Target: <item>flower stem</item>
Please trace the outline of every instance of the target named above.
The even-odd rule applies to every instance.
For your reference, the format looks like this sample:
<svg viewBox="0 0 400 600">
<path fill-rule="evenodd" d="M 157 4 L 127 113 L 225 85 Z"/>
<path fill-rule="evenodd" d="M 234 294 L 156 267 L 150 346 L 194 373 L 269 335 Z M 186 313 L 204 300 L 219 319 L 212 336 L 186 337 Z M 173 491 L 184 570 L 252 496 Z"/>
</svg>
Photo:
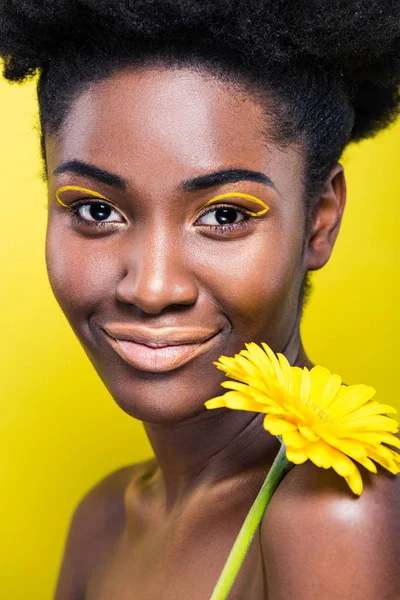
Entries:
<svg viewBox="0 0 400 600">
<path fill-rule="evenodd" d="M 259 525 L 263 517 L 266 508 L 276 488 L 285 475 L 294 465 L 286 457 L 286 446 L 282 443 L 279 451 L 255 500 L 242 526 L 233 546 L 211 597 L 211 600 L 225 600 L 229 594 Z"/>
</svg>

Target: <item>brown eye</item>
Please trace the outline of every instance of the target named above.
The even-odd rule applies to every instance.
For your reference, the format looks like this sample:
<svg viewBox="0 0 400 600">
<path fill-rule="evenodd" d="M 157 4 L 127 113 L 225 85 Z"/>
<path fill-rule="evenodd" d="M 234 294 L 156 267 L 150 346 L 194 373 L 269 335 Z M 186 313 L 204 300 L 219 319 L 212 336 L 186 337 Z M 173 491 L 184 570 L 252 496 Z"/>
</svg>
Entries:
<svg viewBox="0 0 400 600">
<path fill-rule="evenodd" d="M 233 207 L 218 207 L 208 212 L 200 218 L 201 224 L 213 226 L 214 225 L 230 225 L 244 220 L 245 213 Z M 238 219 L 238 215 L 243 218 Z"/>
<path fill-rule="evenodd" d="M 81 205 L 77 210 L 79 210 L 79 214 L 83 219 L 92 220 L 92 219 L 99 222 L 106 220 L 111 216 L 113 212 L 119 214 L 115 209 L 110 206 L 110 205 L 98 202 L 92 202 L 90 203 Z"/>
<path fill-rule="evenodd" d="M 109 204 L 98 201 L 91 201 L 83 200 L 73 204 L 68 208 L 71 213 L 71 217 L 80 225 L 85 225 L 95 227 L 107 226 L 116 223 L 123 223 L 124 220 L 118 211 Z M 111 216 L 115 217 L 112 220 L 108 220 Z"/>
</svg>

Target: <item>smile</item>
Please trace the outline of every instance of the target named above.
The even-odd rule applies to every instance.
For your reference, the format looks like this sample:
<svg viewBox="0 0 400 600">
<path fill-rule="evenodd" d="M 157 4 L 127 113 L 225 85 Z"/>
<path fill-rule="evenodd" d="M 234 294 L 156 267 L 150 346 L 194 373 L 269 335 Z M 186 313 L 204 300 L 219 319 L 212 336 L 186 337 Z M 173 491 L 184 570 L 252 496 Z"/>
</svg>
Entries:
<svg viewBox="0 0 400 600">
<path fill-rule="evenodd" d="M 117 353 L 125 362 L 138 369 L 143 371 L 156 372 L 166 372 L 177 368 L 190 361 L 209 350 L 218 334 L 218 331 L 205 341 L 186 343 L 177 343 L 161 345 L 159 344 L 150 346 L 146 344 L 131 340 L 113 338 L 105 331 L 107 341 Z"/>
</svg>

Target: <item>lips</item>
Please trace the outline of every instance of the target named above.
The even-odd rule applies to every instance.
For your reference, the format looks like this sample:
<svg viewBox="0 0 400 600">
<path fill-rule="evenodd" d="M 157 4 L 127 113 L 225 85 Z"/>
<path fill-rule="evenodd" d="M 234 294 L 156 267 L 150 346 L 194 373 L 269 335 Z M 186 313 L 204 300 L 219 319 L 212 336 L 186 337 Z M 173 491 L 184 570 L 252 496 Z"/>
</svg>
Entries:
<svg viewBox="0 0 400 600">
<path fill-rule="evenodd" d="M 201 328 L 188 328 L 182 329 L 174 328 L 150 329 L 136 326 L 117 323 L 109 324 L 103 327 L 105 331 L 107 341 L 120 356 L 129 364 L 140 370 L 155 372 L 166 372 L 179 367 L 207 351 L 215 342 L 215 338 L 220 331 Z"/>
</svg>

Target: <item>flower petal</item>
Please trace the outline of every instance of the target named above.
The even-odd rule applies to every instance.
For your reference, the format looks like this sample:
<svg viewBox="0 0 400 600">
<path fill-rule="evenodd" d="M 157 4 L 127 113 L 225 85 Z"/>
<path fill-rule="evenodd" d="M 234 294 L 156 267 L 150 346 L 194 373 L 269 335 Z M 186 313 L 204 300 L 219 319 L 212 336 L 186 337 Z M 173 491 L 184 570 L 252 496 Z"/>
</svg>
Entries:
<svg viewBox="0 0 400 600">
<path fill-rule="evenodd" d="M 251 341 L 251 343 L 246 344 L 247 351 L 242 351 L 242 354 L 245 356 L 255 364 L 259 370 L 261 375 L 265 373 L 268 377 L 275 377 L 275 372 L 269 358 L 259 345 Z"/>
<path fill-rule="evenodd" d="M 248 384 L 242 383 L 238 381 L 234 380 L 233 380 L 222 381 L 221 386 L 223 387 L 234 390 L 244 392 L 246 395 L 251 389 Z"/>
<path fill-rule="evenodd" d="M 300 397 L 300 392 L 303 375 L 304 370 L 306 367 L 303 369 L 299 367 L 296 366 L 292 367 L 292 389 L 289 393 L 294 396 Z"/>
<path fill-rule="evenodd" d="M 383 455 L 382 451 L 383 445 L 377 449 L 370 447 L 367 448 L 368 454 L 370 458 L 394 474 L 398 474 L 400 472 L 400 468 L 394 459 L 392 455 L 389 456 Z"/>
<path fill-rule="evenodd" d="M 350 488 L 353 492 L 355 494 L 359 496 L 361 495 L 363 488 L 363 483 L 359 470 L 356 468 L 354 472 L 350 475 L 345 477 L 345 479 Z"/>
<path fill-rule="evenodd" d="M 299 424 L 298 427 L 299 431 L 304 438 L 311 442 L 315 442 L 319 440 L 320 438 L 312 429 L 305 425 Z"/>
<path fill-rule="evenodd" d="M 359 440 L 361 442 L 366 443 L 370 445 L 377 445 L 383 443 L 393 446 L 400 449 L 400 440 L 396 437 L 390 433 L 381 432 L 377 433 L 369 432 L 363 433 L 352 433 L 351 437 L 355 440 Z"/>
<path fill-rule="evenodd" d="M 332 435 L 326 427 L 321 427 L 316 430 L 324 440 L 324 441 L 337 449 L 353 458 L 361 458 L 367 456 L 367 452 L 364 445 L 361 443 L 352 439 L 345 439 Z"/>
<path fill-rule="evenodd" d="M 375 473 L 377 473 L 377 469 L 375 464 L 367 457 L 363 457 L 365 458 L 358 458 L 354 460 L 356 460 L 369 471 Z"/>
<path fill-rule="evenodd" d="M 282 377 L 282 384 L 284 388 L 290 391 L 292 384 L 292 378 L 291 367 L 286 357 L 282 353 L 277 353 L 278 358 L 281 369 Z"/>
<path fill-rule="evenodd" d="M 322 440 L 317 441 L 319 442 L 314 443 L 310 443 L 307 450 L 310 460 L 319 467 L 326 469 L 331 467 L 335 458 L 335 455 L 331 447 Z"/>
<path fill-rule="evenodd" d="M 360 472 L 353 462 L 346 456 L 340 453 L 339 452 L 337 457 L 334 461 L 332 465 L 333 469 L 340 475 L 344 477 L 350 488 L 356 495 L 360 495 L 363 488 L 363 484 Z"/>
<path fill-rule="evenodd" d="M 273 399 L 264 392 L 256 389 L 249 385 L 232 380 L 221 382 L 221 386 L 235 392 L 248 400 L 254 401 L 260 403 L 260 411 L 264 412 L 266 408 L 277 413 L 286 413 L 286 411 Z"/>
<path fill-rule="evenodd" d="M 310 371 L 310 378 L 311 382 L 310 391 L 310 397 L 318 399 L 321 398 L 323 390 L 325 387 L 331 376 L 331 372 L 326 368 L 318 365 L 313 367 Z"/>
<path fill-rule="evenodd" d="M 336 472 L 340 475 L 344 477 L 350 476 L 357 468 L 352 460 L 341 452 L 331 447 L 332 457 L 333 458 L 332 462 L 332 466 Z"/>
<path fill-rule="evenodd" d="M 269 346 L 263 342 L 261 344 L 263 348 L 271 363 L 273 370 L 274 371 L 279 382 L 282 384 L 282 375 L 279 362 L 275 354 Z"/>
<path fill-rule="evenodd" d="M 309 407 L 303 404 L 299 399 L 294 396 L 289 396 L 285 401 L 283 405 L 285 409 L 291 412 L 297 418 L 299 423 L 306 425 L 312 426 L 320 421 L 319 420 L 315 412 Z"/>
<path fill-rule="evenodd" d="M 263 405 L 248 397 L 238 394 L 230 395 L 226 400 L 226 407 L 232 409 L 237 410 L 241 410 L 257 412 L 267 412 L 268 409 Z"/>
<path fill-rule="evenodd" d="M 321 408 L 325 408 L 329 407 L 337 395 L 342 383 L 342 378 L 338 375 L 335 374 L 330 377 L 325 386 L 323 390 L 321 399 L 319 403 L 318 403 Z"/>
<path fill-rule="evenodd" d="M 307 447 L 309 446 L 307 446 L 301 449 L 295 449 L 291 447 L 287 447 L 286 450 L 286 456 L 289 461 L 294 463 L 297 464 L 301 464 L 307 461 L 309 457 L 308 456 Z"/>
<path fill-rule="evenodd" d="M 268 415 L 264 418 L 263 427 L 273 435 L 281 435 L 286 432 L 291 431 L 295 431 L 297 426 L 283 419 L 278 418 L 274 415 Z"/>
<path fill-rule="evenodd" d="M 376 392 L 373 387 L 362 384 L 355 384 L 357 385 L 343 386 L 341 390 L 342 392 L 332 404 L 330 405 L 329 410 L 338 418 L 342 417 L 351 413 L 358 409 L 374 396 Z"/>
<path fill-rule="evenodd" d="M 377 432 L 379 431 L 391 433 L 395 433 L 399 431 L 399 424 L 392 418 L 381 415 L 374 415 L 369 417 L 363 417 L 355 421 L 346 421 L 345 419 L 338 426 L 343 433 L 344 436 L 348 437 L 345 433 L 352 432 Z"/>
<path fill-rule="evenodd" d="M 225 403 L 224 396 L 220 396 L 208 400 L 204 403 L 207 409 L 212 409 L 221 407 L 225 407 Z"/>
<path fill-rule="evenodd" d="M 286 447 L 291 447 L 296 450 L 296 449 L 300 449 L 305 447 L 309 442 L 296 430 L 292 431 L 287 431 L 282 434 L 282 440 Z"/>
<path fill-rule="evenodd" d="M 385 404 L 381 404 L 377 402 L 371 401 L 363 406 L 359 409 L 350 414 L 345 417 L 346 421 L 355 420 L 362 417 L 375 415 L 376 414 L 381 414 L 392 413 L 396 414 L 398 411 L 393 407 L 389 405 Z"/>
<path fill-rule="evenodd" d="M 300 400 L 304 403 L 308 402 L 310 393 L 311 385 L 311 379 L 309 370 L 305 367 L 304 367 L 302 375 L 301 383 L 300 388 Z"/>
</svg>

